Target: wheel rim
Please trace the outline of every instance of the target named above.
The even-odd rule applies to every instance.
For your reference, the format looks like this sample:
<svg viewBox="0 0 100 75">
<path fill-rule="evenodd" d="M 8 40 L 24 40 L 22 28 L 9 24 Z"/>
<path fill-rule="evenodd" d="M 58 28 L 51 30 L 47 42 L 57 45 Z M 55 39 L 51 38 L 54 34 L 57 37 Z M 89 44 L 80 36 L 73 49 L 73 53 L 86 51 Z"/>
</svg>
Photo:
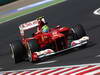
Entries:
<svg viewBox="0 0 100 75">
<path fill-rule="evenodd" d="M 29 44 L 28 45 L 28 59 L 31 63 L 32 61 L 32 54 L 31 53 L 33 52 L 31 52 Z"/>
<path fill-rule="evenodd" d="M 71 29 L 74 34 L 75 32 L 75 31 L 72 27 Z"/>
<path fill-rule="evenodd" d="M 14 60 L 14 49 L 13 51 L 14 46 L 11 44 L 10 43 L 11 52 L 11 56 Z"/>
<path fill-rule="evenodd" d="M 28 52 L 28 58 L 31 63 L 32 61 L 32 57 L 30 49 Z"/>
</svg>

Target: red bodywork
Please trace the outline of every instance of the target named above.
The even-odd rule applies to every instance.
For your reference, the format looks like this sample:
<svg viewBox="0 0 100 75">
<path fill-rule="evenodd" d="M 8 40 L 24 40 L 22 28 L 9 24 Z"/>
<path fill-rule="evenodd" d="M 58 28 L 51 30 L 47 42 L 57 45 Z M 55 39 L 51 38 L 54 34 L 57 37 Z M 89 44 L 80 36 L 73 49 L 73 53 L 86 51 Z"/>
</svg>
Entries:
<svg viewBox="0 0 100 75">
<path fill-rule="evenodd" d="M 40 45 L 40 48 L 42 48 L 49 44 L 53 45 L 54 50 L 57 51 L 61 50 L 63 48 L 67 48 L 68 46 L 68 39 L 67 39 L 69 34 L 70 28 L 64 27 L 55 27 L 57 28 L 53 28 L 47 33 L 41 32 L 37 34 L 36 33 L 33 37 L 29 38 L 25 38 L 21 41 L 25 44 L 27 44 L 28 41 L 34 39 L 36 39 L 38 44 Z"/>
<path fill-rule="evenodd" d="M 39 45 L 39 49 L 41 49 L 39 51 L 47 49 L 51 49 L 55 52 L 68 48 L 68 40 L 69 32 L 71 29 L 67 27 L 63 27 L 57 26 L 56 28 L 52 28 L 48 30 L 50 31 L 46 33 L 41 31 L 41 25 L 42 27 L 45 23 L 44 19 L 45 21 L 44 17 L 42 21 L 41 19 L 42 22 L 41 22 L 37 20 L 36 20 L 23 24 L 19 26 L 21 35 L 22 37 L 22 42 L 27 49 L 28 49 L 28 42 L 33 39 L 35 39 L 38 45 Z M 34 27 L 37 26 L 37 32 L 34 34 L 35 35 L 29 38 L 25 38 L 24 35 L 25 37 L 24 32 L 26 30 L 28 30 Z M 32 53 L 32 58 L 33 60 L 38 56 L 34 55 L 37 53 L 33 52 Z M 33 46 L 34 48 L 34 43 Z"/>
</svg>

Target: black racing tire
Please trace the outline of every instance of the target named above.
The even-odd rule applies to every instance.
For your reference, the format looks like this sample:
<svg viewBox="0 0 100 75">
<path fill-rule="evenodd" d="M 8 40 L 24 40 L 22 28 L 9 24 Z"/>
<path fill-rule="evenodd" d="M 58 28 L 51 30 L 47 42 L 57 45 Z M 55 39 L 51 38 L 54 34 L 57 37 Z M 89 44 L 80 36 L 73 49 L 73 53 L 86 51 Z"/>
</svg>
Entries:
<svg viewBox="0 0 100 75">
<path fill-rule="evenodd" d="M 73 39 L 76 40 L 82 38 L 82 37 L 87 35 L 85 31 L 85 30 L 81 24 L 75 24 L 77 25 L 73 25 L 72 29 L 73 35 Z"/>
<path fill-rule="evenodd" d="M 25 58 L 26 53 L 26 49 L 20 40 L 16 40 L 11 42 L 10 43 L 11 55 L 14 60 L 15 63 L 18 63 L 24 60 Z"/>
<path fill-rule="evenodd" d="M 39 45 L 35 39 L 31 39 L 33 40 L 28 41 L 28 60 L 31 62 L 33 62 L 32 57 L 32 53 L 35 52 L 39 52 L 40 48 Z"/>
</svg>

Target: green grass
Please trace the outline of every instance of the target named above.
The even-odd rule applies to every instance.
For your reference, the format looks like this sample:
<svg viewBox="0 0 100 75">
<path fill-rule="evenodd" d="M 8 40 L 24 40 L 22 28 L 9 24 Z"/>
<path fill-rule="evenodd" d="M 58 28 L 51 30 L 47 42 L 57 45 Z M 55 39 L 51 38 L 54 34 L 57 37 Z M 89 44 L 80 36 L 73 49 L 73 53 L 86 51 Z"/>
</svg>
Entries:
<svg viewBox="0 0 100 75">
<path fill-rule="evenodd" d="M 16 18 L 30 13 L 34 12 L 47 7 L 60 3 L 66 0 L 55 0 L 53 1 L 42 5 L 32 8 L 22 11 L 12 14 L 11 14 L 8 16 L 0 18 L 0 23 L 2 23 Z"/>
</svg>

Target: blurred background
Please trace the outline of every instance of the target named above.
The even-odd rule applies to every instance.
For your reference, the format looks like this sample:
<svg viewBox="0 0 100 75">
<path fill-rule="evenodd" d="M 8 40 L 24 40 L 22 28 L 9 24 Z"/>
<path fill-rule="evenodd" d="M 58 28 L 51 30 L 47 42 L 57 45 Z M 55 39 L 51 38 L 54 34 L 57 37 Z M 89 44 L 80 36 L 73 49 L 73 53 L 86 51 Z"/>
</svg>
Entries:
<svg viewBox="0 0 100 75">
<path fill-rule="evenodd" d="M 0 0 L 0 6 L 13 2 L 18 0 Z"/>
</svg>

